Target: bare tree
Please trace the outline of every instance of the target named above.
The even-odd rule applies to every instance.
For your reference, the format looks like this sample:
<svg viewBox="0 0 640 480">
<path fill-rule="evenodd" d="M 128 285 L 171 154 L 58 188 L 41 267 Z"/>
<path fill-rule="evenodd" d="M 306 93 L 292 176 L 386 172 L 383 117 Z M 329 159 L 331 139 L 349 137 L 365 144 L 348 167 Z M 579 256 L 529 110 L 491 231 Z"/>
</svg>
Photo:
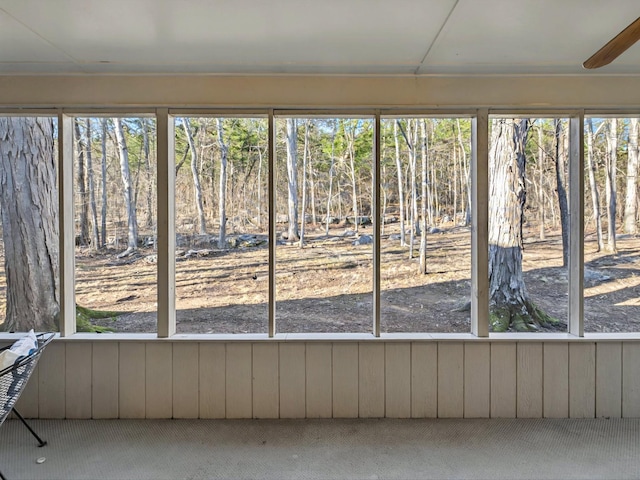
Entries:
<svg viewBox="0 0 640 480">
<path fill-rule="evenodd" d="M 303 151 L 303 163 L 302 186 L 302 202 L 301 211 L 300 240 L 300 245 L 301 249 L 304 245 L 304 239 L 306 227 L 307 190 L 308 151 L 309 147 L 309 138 L 310 122 L 307 118 L 305 125 L 304 144 Z"/>
<path fill-rule="evenodd" d="M 2 229 L 5 253 L 6 291 L 7 302 L 4 329 L 10 331 L 25 331 L 32 328 L 37 331 L 57 330 L 59 309 L 58 286 L 59 279 L 58 224 L 57 196 L 53 124 L 52 119 L 25 117 L 0 117 L 0 206 L 2 217 Z"/>
<path fill-rule="evenodd" d="M 127 249 L 118 256 L 123 257 L 129 255 L 137 250 L 137 225 L 136 210 L 134 202 L 133 190 L 129 166 L 129 158 L 128 149 L 121 121 L 119 118 L 114 118 L 114 126 L 117 142 L 120 160 L 120 167 L 123 186 L 123 196 L 127 215 L 128 237 Z"/>
<path fill-rule="evenodd" d="M 405 223 L 404 200 L 404 190 L 403 183 L 402 166 L 400 154 L 399 138 L 398 135 L 399 120 L 395 120 L 394 125 L 395 158 L 397 172 L 398 188 L 399 215 L 400 219 L 400 241 L 402 246 L 406 246 L 405 231 Z"/>
<path fill-rule="evenodd" d="M 638 118 L 630 118 L 629 122 L 628 145 L 628 156 L 626 180 L 626 191 L 624 217 L 623 222 L 624 228 L 624 232 L 628 234 L 635 234 L 638 232 L 637 223 L 637 201 L 638 197 L 637 192 L 638 185 L 637 180 L 639 163 L 640 151 L 638 140 L 639 133 L 638 129 L 639 125 Z"/>
<path fill-rule="evenodd" d="M 91 145 L 92 141 L 92 122 L 90 118 L 86 118 L 86 130 L 87 146 L 86 153 L 87 175 L 87 181 L 89 193 L 89 200 L 91 219 L 91 243 L 92 249 L 97 250 L 101 247 L 98 227 L 97 208 L 95 194 L 95 185 L 93 165 L 93 158 Z"/>
<path fill-rule="evenodd" d="M 288 201 L 288 235 L 287 237 L 289 241 L 299 241 L 298 218 L 298 192 L 297 169 L 297 127 L 295 118 L 286 118 L 286 140 L 287 162 Z"/>
<path fill-rule="evenodd" d="M 77 159 L 76 180 L 76 185 L 78 193 L 80 206 L 79 216 L 80 222 L 79 221 L 80 231 L 78 237 L 79 245 L 87 245 L 89 241 L 88 209 L 89 205 L 86 185 L 85 166 L 85 151 L 87 151 L 87 143 L 85 143 L 80 127 L 80 119 L 77 118 L 73 120 L 75 135 L 75 142 Z M 87 141 L 90 147 L 90 137 Z"/>
<path fill-rule="evenodd" d="M 617 252 L 616 241 L 616 226 L 617 192 L 616 179 L 617 181 L 617 147 L 618 143 L 617 132 L 617 118 L 612 118 L 607 120 L 608 128 L 606 131 L 606 142 L 607 146 L 606 157 L 606 167 L 605 186 L 607 205 L 607 251 L 612 252 Z"/>
<path fill-rule="evenodd" d="M 102 193 L 101 197 L 102 201 L 101 210 L 101 239 L 100 246 L 103 247 L 106 245 L 107 205 L 107 200 L 108 196 L 107 191 L 107 121 L 105 117 L 101 122 L 101 173 L 102 171 L 101 186 Z"/>
<path fill-rule="evenodd" d="M 603 121 L 596 132 L 594 132 L 593 119 L 589 117 L 587 119 L 587 130 L 586 134 L 587 152 L 586 158 L 587 162 L 587 169 L 592 201 L 593 215 L 596 231 L 597 238 L 598 252 L 604 250 L 604 244 L 602 232 L 600 212 L 600 199 L 597 185 L 595 177 L 594 138 L 600 130 L 605 124 Z"/>
<path fill-rule="evenodd" d="M 554 119 L 555 135 L 555 160 L 556 182 L 556 192 L 557 192 L 561 223 L 561 231 L 563 250 L 563 267 L 568 266 L 569 256 L 569 212 L 566 188 L 565 173 L 565 167 L 566 163 L 565 159 L 566 153 L 564 146 L 565 135 L 563 135 L 562 123 L 560 119 Z"/>
<path fill-rule="evenodd" d="M 538 309 L 530 299 L 525 284 L 522 271 L 523 225 L 523 214 L 526 198 L 525 169 L 526 165 L 525 146 L 529 129 L 529 119 L 493 119 L 492 124 L 489 158 L 490 184 L 489 218 L 489 285 L 491 326 L 496 331 L 514 330 L 523 331 L 536 330 L 539 326 L 547 324 L 553 320 Z"/>
<path fill-rule="evenodd" d="M 153 226 L 153 180 L 150 157 L 149 121 L 145 118 L 141 118 L 141 123 L 143 138 L 143 148 L 144 162 L 147 180 L 146 201 L 147 214 L 146 221 L 146 226 L 149 227 Z"/>
<path fill-rule="evenodd" d="M 228 147 L 224 140 L 223 119 L 216 118 L 217 131 L 219 150 L 220 148 L 220 171 L 219 194 L 219 224 L 220 222 L 218 241 L 218 248 L 223 249 L 226 245 L 226 199 Z"/>
<path fill-rule="evenodd" d="M 185 117 L 182 120 L 183 127 L 188 143 L 191 154 L 191 170 L 194 187 L 194 198 L 198 214 L 199 232 L 200 235 L 206 235 L 206 224 L 202 196 L 203 198 L 198 169 L 198 154 L 195 146 L 189 118 Z"/>
<path fill-rule="evenodd" d="M 421 119 L 420 123 L 421 131 L 421 228 L 419 273 L 423 274 L 427 274 L 427 168 L 428 146 L 428 139 L 425 119 Z"/>
<path fill-rule="evenodd" d="M 335 153 L 336 131 L 337 127 L 335 118 L 332 122 L 331 149 L 331 153 L 329 175 L 329 183 L 327 199 L 326 216 L 326 235 L 329 236 L 329 227 L 331 219 L 331 207 L 333 191 L 333 183 L 335 175 Z"/>
</svg>

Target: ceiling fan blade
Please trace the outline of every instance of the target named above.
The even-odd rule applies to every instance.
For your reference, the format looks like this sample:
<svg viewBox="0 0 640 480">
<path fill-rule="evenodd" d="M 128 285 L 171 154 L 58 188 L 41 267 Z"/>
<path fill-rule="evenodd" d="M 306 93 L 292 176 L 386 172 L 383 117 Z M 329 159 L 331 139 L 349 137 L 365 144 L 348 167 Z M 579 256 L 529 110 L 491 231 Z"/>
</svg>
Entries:
<svg viewBox="0 0 640 480">
<path fill-rule="evenodd" d="M 609 64 L 630 47 L 637 41 L 640 40 L 640 17 L 639 17 L 587 60 L 583 63 L 583 67 L 587 69 L 595 69 Z"/>
</svg>

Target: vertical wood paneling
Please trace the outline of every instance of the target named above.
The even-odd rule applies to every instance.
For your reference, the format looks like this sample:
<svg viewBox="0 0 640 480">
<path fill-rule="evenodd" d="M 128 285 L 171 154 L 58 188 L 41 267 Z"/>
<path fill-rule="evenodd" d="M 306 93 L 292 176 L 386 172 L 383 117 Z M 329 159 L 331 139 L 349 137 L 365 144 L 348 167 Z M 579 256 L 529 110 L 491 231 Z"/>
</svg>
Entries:
<svg viewBox="0 0 640 480">
<path fill-rule="evenodd" d="M 567 418 L 569 411 L 568 401 L 569 395 L 569 358 L 568 343 L 557 342 L 546 342 L 543 346 L 543 416 L 546 418 Z"/>
<path fill-rule="evenodd" d="M 83 419 L 91 418 L 92 414 L 92 344 L 87 342 L 71 342 L 66 344 L 65 376 L 66 398 L 66 418 Z"/>
<path fill-rule="evenodd" d="M 279 346 L 279 358 L 280 378 L 279 382 L 280 394 L 280 418 L 304 418 L 306 413 L 306 366 L 305 343 L 281 343 Z"/>
<path fill-rule="evenodd" d="M 278 377 L 279 373 L 278 364 L 279 355 L 277 343 L 256 343 L 252 345 L 253 351 L 253 418 L 279 418 L 279 384 Z"/>
<path fill-rule="evenodd" d="M 31 375 L 30 379 L 15 405 L 15 407 L 24 417 L 31 418 L 39 418 L 39 404 L 38 394 L 39 386 L 39 367 L 37 364 Z"/>
<path fill-rule="evenodd" d="M 358 417 L 358 343 L 334 343 L 332 351 L 332 375 L 333 381 L 332 385 L 333 401 L 333 417 L 338 418 L 353 418 Z"/>
<path fill-rule="evenodd" d="M 618 342 L 611 343 L 607 342 L 596 343 L 596 417 L 608 417 L 619 418 L 622 414 L 622 344 Z"/>
<path fill-rule="evenodd" d="M 92 418 L 97 419 L 109 419 L 118 418 L 119 414 L 119 346 L 117 342 L 94 342 L 92 346 Z"/>
<path fill-rule="evenodd" d="M 412 344 L 411 353 L 412 357 L 411 374 L 411 414 L 413 418 L 433 418 L 437 417 L 437 397 L 438 371 L 437 367 L 438 347 L 436 343 L 420 343 L 416 342 Z"/>
<path fill-rule="evenodd" d="M 58 342 L 52 342 L 44 351 L 39 361 L 38 389 L 39 401 L 39 415 L 43 418 L 58 419 L 65 418 L 66 412 L 65 402 L 66 398 L 65 365 L 65 357 L 66 343 Z"/>
<path fill-rule="evenodd" d="M 226 347 L 224 343 L 207 343 L 201 342 L 199 345 L 199 418 L 225 418 L 226 414 Z"/>
<path fill-rule="evenodd" d="M 640 416 L 640 343 L 636 342 L 628 342 L 623 345 L 622 349 L 623 373 L 622 382 L 623 386 L 622 397 L 622 416 L 626 418 L 636 418 Z"/>
<path fill-rule="evenodd" d="M 145 380 L 145 392 L 146 397 L 145 408 L 145 412 L 146 418 L 172 418 L 173 414 L 173 374 L 172 343 L 154 342 L 147 342 L 145 352 L 146 363 Z"/>
<path fill-rule="evenodd" d="M 516 343 L 496 343 L 491 343 L 491 418 L 514 418 L 516 414 Z"/>
<path fill-rule="evenodd" d="M 407 418 L 411 417 L 411 343 L 387 343 L 385 346 L 385 416 L 392 418 Z"/>
<path fill-rule="evenodd" d="M 466 343 L 464 346 L 464 418 L 488 418 L 490 415 L 490 373 L 491 345 L 488 343 Z"/>
<path fill-rule="evenodd" d="M 363 418 L 380 417 L 384 417 L 385 411 L 385 388 L 384 384 L 385 380 L 384 376 L 385 370 L 385 346 L 381 343 L 361 343 L 359 346 L 359 375 L 358 379 L 359 385 L 359 398 L 358 402 L 359 410 L 359 417 Z"/>
<path fill-rule="evenodd" d="M 309 418 L 330 418 L 332 415 L 332 345 L 329 343 L 306 343 L 306 416 Z"/>
<path fill-rule="evenodd" d="M 226 387 L 225 391 L 226 397 L 226 418 L 252 418 L 252 345 L 249 343 L 228 343 L 226 346 L 226 362 L 225 383 Z"/>
<path fill-rule="evenodd" d="M 199 392 L 198 388 L 199 376 L 199 348 L 197 343 L 187 343 L 177 342 L 173 344 L 173 418 L 198 418 L 199 412 Z"/>
<path fill-rule="evenodd" d="M 438 342 L 438 417 L 443 418 L 462 418 L 464 413 L 464 347 L 463 343 L 455 342 Z"/>
<path fill-rule="evenodd" d="M 144 343 L 119 342 L 119 386 L 118 390 L 119 394 L 119 414 L 120 418 L 145 418 L 145 408 L 146 404 L 145 395 L 146 382 L 145 377 L 145 370 L 146 360 Z"/>
<path fill-rule="evenodd" d="M 543 414 L 543 349 L 541 343 L 523 343 L 517 343 L 517 417 L 522 418 L 542 418 Z"/>
<path fill-rule="evenodd" d="M 595 415 L 595 343 L 569 343 L 569 416 L 572 418 L 593 418 Z"/>
</svg>

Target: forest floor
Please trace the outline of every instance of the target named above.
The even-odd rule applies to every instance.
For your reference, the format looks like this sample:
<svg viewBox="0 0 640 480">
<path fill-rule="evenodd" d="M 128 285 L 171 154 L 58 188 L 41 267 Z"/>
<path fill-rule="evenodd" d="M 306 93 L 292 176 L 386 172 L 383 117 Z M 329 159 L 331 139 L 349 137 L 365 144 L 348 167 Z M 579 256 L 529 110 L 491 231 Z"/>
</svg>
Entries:
<svg viewBox="0 0 640 480">
<path fill-rule="evenodd" d="M 352 245 L 359 236 L 347 228 L 335 225 L 327 236 L 323 228 L 308 231 L 306 247 L 279 242 L 276 249 L 276 332 L 372 332 L 372 244 Z M 427 235 L 428 274 L 418 275 L 417 254 L 420 238 L 415 239 L 415 258 L 409 260 L 409 248 L 400 246 L 397 224 L 387 225 L 381 240 L 381 324 L 383 332 L 470 332 L 470 312 L 466 306 L 470 299 L 470 229 L 465 227 L 441 226 L 436 233 Z M 188 247 L 179 245 L 176 266 L 177 333 L 265 333 L 267 329 L 268 305 L 268 248 L 265 236 L 257 235 L 259 246 L 244 246 L 240 238 L 235 249 L 217 250 L 214 237 L 200 237 Z M 124 312 L 114 319 L 94 320 L 95 324 L 109 327 L 118 332 L 156 332 L 157 299 L 155 254 L 152 250 L 142 250 L 133 257 L 118 259 L 115 250 L 99 253 L 78 249 L 76 259 L 76 296 L 78 304 L 92 309 Z M 585 243 L 585 332 L 640 332 L 640 237 L 619 235 L 617 254 L 597 253 L 591 237 Z M 560 320 L 559 331 L 566 331 L 568 287 L 566 270 L 560 265 L 563 257 L 559 233 L 548 233 L 545 241 L 534 238 L 536 229 L 526 233 L 523 268 L 527 288 L 533 300 L 546 312 Z M 4 312 L 4 275 L 0 273 L 0 309 Z M 372 233 L 369 225 L 360 229 L 359 235 Z"/>
</svg>

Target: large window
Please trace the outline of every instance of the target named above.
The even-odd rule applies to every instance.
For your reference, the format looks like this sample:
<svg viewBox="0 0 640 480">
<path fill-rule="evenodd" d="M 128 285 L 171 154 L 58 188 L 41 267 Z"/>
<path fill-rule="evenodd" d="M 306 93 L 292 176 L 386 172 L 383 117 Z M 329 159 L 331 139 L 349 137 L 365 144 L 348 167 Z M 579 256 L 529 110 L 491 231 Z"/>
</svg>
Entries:
<svg viewBox="0 0 640 480">
<path fill-rule="evenodd" d="M 75 293 L 78 324 L 80 329 L 128 332 L 155 332 L 157 299 L 156 250 L 157 219 L 156 208 L 156 121 L 149 117 L 77 117 L 73 119 L 75 260 Z"/>
<path fill-rule="evenodd" d="M 357 333 L 364 334 L 498 332 L 637 332 L 640 328 L 638 214 L 639 121 L 635 117 L 575 113 L 540 115 L 486 111 L 397 114 L 394 110 L 345 112 L 223 111 L 160 109 L 125 115 L 101 110 L 92 115 L 58 113 L 59 117 L 0 116 L 0 180 L 1 220 L 0 323 L 6 330 L 55 329 L 64 319 L 64 332 L 112 330 L 116 332 L 234 334 Z"/>
<path fill-rule="evenodd" d="M 585 332 L 640 332 L 640 241 L 638 237 L 638 177 L 639 157 L 638 140 L 640 122 L 638 118 L 625 118 L 588 116 L 585 120 L 585 176 L 584 203 L 585 207 L 584 230 L 584 300 Z"/>
</svg>

